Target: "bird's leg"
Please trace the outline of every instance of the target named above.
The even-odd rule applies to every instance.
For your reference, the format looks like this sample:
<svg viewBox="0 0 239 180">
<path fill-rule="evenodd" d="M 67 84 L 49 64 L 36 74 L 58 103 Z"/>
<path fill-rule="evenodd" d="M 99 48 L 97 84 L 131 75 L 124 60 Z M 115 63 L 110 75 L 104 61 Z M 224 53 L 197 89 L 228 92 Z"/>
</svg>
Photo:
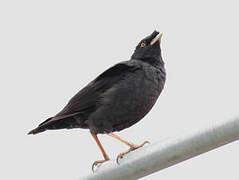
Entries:
<svg viewBox="0 0 239 180">
<path fill-rule="evenodd" d="M 143 146 L 147 143 L 148 143 L 150 142 L 146 141 L 139 145 L 136 145 L 120 138 L 120 137 L 112 133 L 110 133 L 106 134 L 116 139 L 129 146 L 130 148 L 126 151 L 123 152 L 118 155 L 116 160 L 119 165 L 119 159 L 120 159 L 126 154 Z"/>
<path fill-rule="evenodd" d="M 98 160 L 93 163 L 92 168 L 93 173 L 94 171 L 94 167 L 99 164 L 109 160 L 109 158 L 104 149 L 98 138 L 96 134 L 95 134 L 91 131 L 90 130 L 91 134 L 99 147 L 104 157 L 104 160 Z"/>
</svg>

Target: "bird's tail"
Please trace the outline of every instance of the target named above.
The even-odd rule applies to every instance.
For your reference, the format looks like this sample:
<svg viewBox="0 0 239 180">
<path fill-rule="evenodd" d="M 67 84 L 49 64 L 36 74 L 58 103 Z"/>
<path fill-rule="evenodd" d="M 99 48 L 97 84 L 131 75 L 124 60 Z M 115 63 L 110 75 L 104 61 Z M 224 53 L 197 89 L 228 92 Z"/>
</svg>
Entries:
<svg viewBox="0 0 239 180">
<path fill-rule="evenodd" d="M 53 118 L 49 118 L 42 123 L 36 128 L 28 132 L 28 136 L 29 134 L 33 134 L 33 135 L 38 133 L 46 131 L 47 129 L 46 123 L 47 123 Z"/>
<path fill-rule="evenodd" d="M 40 127 L 38 127 L 28 132 L 28 135 L 33 134 L 33 135 L 44 131 L 46 130 L 46 128 L 44 129 Z"/>
</svg>

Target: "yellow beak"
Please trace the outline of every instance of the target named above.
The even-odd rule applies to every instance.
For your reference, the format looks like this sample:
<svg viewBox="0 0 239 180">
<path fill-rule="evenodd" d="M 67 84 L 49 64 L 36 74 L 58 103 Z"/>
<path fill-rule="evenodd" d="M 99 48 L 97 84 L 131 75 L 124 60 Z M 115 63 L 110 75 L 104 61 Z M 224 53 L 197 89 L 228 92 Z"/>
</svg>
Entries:
<svg viewBox="0 0 239 180">
<path fill-rule="evenodd" d="M 162 37 L 162 33 L 159 33 L 150 43 L 150 45 L 152 45 L 156 43 L 158 40 L 160 42 Z"/>
</svg>

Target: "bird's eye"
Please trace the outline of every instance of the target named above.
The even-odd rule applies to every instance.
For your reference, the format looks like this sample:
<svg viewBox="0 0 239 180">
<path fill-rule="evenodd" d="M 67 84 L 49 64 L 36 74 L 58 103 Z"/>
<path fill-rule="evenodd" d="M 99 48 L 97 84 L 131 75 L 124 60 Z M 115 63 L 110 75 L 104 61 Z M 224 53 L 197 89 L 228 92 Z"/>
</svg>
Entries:
<svg viewBox="0 0 239 180">
<path fill-rule="evenodd" d="M 142 48 L 146 46 L 147 45 L 143 42 L 144 43 L 141 43 L 140 47 Z"/>
</svg>

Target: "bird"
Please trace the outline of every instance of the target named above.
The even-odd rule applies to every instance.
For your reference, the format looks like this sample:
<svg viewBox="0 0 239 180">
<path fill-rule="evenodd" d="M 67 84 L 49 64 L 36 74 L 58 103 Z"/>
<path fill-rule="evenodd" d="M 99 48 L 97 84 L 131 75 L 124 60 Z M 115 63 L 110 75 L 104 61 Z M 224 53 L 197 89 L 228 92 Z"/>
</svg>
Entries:
<svg viewBox="0 0 239 180">
<path fill-rule="evenodd" d="M 54 116 L 47 119 L 34 129 L 27 134 L 37 134 L 49 130 L 66 129 L 79 128 L 88 129 L 103 155 L 104 159 L 95 161 L 92 166 L 93 173 L 96 165 L 103 163 L 110 159 L 98 138 L 97 134 L 106 134 L 116 139 L 129 146 L 128 150 L 119 154 L 117 157 L 117 164 L 124 155 L 145 145 L 149 141 L 146 141 L 139 145 L 136 145 L 123 139 L 114 133 L 130 127 L 140 121 L 152 108 L 156 102 L 164 87 L 166 79 L 165 63 L 162 58 L 161 47 L 161 43 L 162 33 L 155 30 L 139 42 L 134 51 L 130 59 L 116 64 L 105 71 L 83 88 L 74 96 L 69 101 L 65 107 L 58 113 Z"/>
</svg>

